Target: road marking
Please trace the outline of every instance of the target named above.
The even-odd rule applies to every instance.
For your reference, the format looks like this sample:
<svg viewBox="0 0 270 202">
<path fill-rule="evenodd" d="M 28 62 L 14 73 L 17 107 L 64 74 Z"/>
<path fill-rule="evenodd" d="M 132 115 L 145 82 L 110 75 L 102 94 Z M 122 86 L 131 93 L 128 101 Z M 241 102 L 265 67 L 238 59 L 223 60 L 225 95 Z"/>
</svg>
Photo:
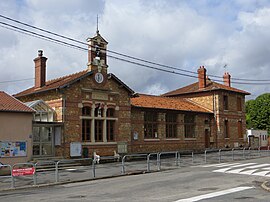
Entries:
<svg viewBox="0 0 270 202">
<path fill-rule="evenodd" d="M 267 175 L 270 171 L 260 171 L 262 172 L 258 172 L 252 173 L 252 175 L 261 176 L 267 176 L 266 173 Z"/>
<path fill-rule="evenodd" d="M 257 165 L 246 167 L 247 169 L 251 169 L 263 167 L 269 166 L 270 164 L 261 164 Z"/>
<path fill-rule="evenodd" d="M 64 169 L 67 171 L 76 171 L 78 169 L 70 168 L 68 169 Z"/>
<path fill-rule="evenodd" d="M 201 166 L 198 167 L 206 167 L 204 168 L 211 167 L 222 167 L 229 166 L 238 165 L 241 163 L 220 163 L 216 164 L 213 164 Z"/>
<path fill-rule="evenodd" d="M 257 163 L 245 163 L 247 164 L 242 164 L 231 166 L 229 167 L 216 170 L 212 171 L 215 172 L 223 172 L 223 173 L 228 171 L 229 170 L 234 169 L 232 168 L 242 167 L 250 165 L 253 165 Z"/>
<path fill-rule="evenodd" d="M 181 199 L 174 202 L 192 202 L 201 200 L 206 199 L 212 198 L 224 195 L 233 193 L 242 191 L 254 188 L 255 187 L 238 187 L 234 188 L 221 191 L 211 193 L 198 196 L 184 199 Z"/>
<path fill-rule="evenodd" d="M 254 170 L 249 170 L 238 173 L 240 174 L 251 175 L 259 169 L 252 169 Z"/>
</svg>

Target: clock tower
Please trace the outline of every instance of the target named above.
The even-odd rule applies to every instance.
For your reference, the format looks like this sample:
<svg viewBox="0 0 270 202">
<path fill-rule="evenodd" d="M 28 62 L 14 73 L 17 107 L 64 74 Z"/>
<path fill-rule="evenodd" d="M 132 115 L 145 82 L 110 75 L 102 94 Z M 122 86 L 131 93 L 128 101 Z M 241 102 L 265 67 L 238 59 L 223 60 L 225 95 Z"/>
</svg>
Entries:
<svg viewBox="0 0 270 202">
<path fill-rule="evenodd" d="M 88 47 L 88 64 L 87 62 L 88 70 L 91 71 L 100 73 L 99 76 L 96 76 L 97 78 L 101 78 L 100 74 L 106 75 L 108 66 L 107 63 L 107 45 L 108 43 L 100 34 L 98 29 L 95 36 L 87 39 Z M 97 79 L 99 80 L 96 82 L 101 81 L 101 79 Z"/>
</svg>

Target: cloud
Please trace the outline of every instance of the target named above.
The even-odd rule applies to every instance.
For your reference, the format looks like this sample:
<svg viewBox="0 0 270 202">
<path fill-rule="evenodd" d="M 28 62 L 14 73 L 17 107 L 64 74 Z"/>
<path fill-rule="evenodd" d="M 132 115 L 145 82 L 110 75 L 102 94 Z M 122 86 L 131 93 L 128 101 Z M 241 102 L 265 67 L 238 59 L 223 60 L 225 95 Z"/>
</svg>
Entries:
<svg viewBox="0 0 270 202">
<path fill-rule="evenodd" d="M 96 30 L 96 15 L 99 14 L 99 28 L 102 35 L 109 43 L 108 49 L 140 58 L 195 72 L 200 65 L 205 65 L 209 74 L 222 76 L 224 70 L 223 65 L 228 64 L 228 70 L 233 78 L 268 79 L 269 75 L 267 70 L 269 66 L 268 57 L 269 53 L 270 29 L 270 6 L 268 1 L 211 1 L 207 0 L 197 1 L 192 0 L 179 2 L 175 0 L 163 1 L 158 0 L 152 1 L 142 1 L 138 0 L 128 1 L 115 0 L 107 1 L 92 0 L 66 1 L 62 0 L 56 1 L 49 0 L 45 3 L 33 0 L 0 2 L 0 7 L 3 14 L 39 27 L 83 41 L 88 37 L 92 37 Z M 87 58 L 87 53 L 17 33 L 0 27 L 0 71 L 0 81 L 33 78 L 34 74 L 34 65 L 33 60 L 36 56 L 38 49 L 44 49 L 44 55 L 48 57 L 47 68 L 47 78 L 50 79 L 80 71 L 86 68 Z M 135 91 L 145 93 L 159 93 L 181 87 L 196 81 L 198 79 L 158 71 L 141 66 L 134 65 L 109 58 L 109 71 L 115 74 Z M 33 85 L 33 80 L 23 82 L 9 83 L 0 83 L 0 89 L 11 93 L 15 93 Z M 233 86 L 249 91 L 255 96 L 270 90 L 268 86 L 244 85 L 233 83 Z"/>
</svg>

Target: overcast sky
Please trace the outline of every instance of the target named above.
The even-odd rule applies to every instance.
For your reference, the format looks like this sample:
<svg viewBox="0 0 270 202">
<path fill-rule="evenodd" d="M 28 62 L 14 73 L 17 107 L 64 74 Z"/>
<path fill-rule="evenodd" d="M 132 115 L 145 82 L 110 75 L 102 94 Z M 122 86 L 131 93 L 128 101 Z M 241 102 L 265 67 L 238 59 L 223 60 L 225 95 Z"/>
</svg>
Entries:
<svg viewBox="0 0 270 202">
<path fill-rule="evenodd" d="M 216 0 L 153 0 L 149 1 L 137 0 L 50 0 L 43 1 L 31 0 L 2 0 L 0 4 L 0 14 L 45 29 L 82 41 L 95 35 L 96 29 L 96 16 L 99 15 L 99 29 L 102 36 L 109 42 L 108 49 L 147 60 L 187 70 L 196 72 L 199 66 L 204 65 L 210 75 L 222 76 L 225 70 L 223 65 L 227 64 L 227 70 L 233 78 L 268 80 L 270 84 L 270 0 L 228 0 L 224 1 Z M 86 69 L 87 59 L 87 53 L 19 33 L 0 27 L 0 89 L 12 94 L 16 93 L 33 86 L 34 80 L 30 80 L 14 82 L 4 82 L 25 79 L 34 78 L 34 65 L 33 60 L 37 55 L 37 50 L 42 49 L 47 59 L 47 79 L 52 79 Z M 197 79 L 153 70 L 108 58 L 109 72 L 113 73 L 135 91 L 144 93 L 159 94 L 182 87 L 197 81 Z M 246 99 L 252 99 L 263 93 L 270 91 L 270 85 L 232 84 L 232 86 L 245 90 L 253 94 Z M 1 18 L 0 22 L 12 23 Z"/>
</svg>

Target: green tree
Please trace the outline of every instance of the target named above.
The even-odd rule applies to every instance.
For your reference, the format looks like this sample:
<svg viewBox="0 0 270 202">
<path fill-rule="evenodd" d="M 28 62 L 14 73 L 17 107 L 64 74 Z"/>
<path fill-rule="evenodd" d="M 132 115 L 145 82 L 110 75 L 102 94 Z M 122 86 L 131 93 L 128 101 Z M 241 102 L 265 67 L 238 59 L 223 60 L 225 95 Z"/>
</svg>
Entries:
<svg viewBox="0 0 270 202">
<path fill-rule="evenodd" d="M 269 134 L 270 130 L 270 93 L 266 93 L 259 96 L 254 100 L 250 100 L 246 102 L 246 114 L 247 128 L 259 129 L 268 131 Z"/>
</svg>

